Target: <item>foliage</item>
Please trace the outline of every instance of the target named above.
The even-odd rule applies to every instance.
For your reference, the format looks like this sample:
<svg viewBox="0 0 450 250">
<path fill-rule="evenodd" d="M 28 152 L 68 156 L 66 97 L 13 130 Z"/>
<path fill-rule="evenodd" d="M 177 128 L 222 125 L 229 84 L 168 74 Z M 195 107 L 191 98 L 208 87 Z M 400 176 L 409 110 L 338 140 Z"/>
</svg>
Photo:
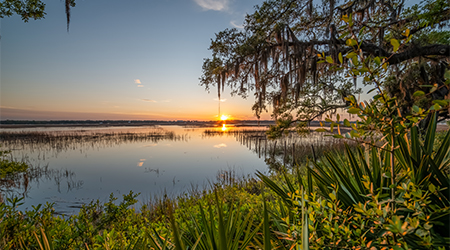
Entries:
<svg viewBox="0 0 450 250">
<path fill-rule="evenodd" d="M 395 186 L 391 186 L 390 159 L 390 152 L 375 147 L 365 150 L 358 148 L 355 152 L 348 148 L 345 157 L 335 154 L 328 154 L 322 161 L 314 163 L 314 168 L 307 168 L 308 173 L 305 179 L 298 173 L 294 183 L 285 175 L 284 185 L 276 183 L 266 176 L 259 174 L 263 182 L 276 193 L 289 209 L 298 215 L 302 198 L 307 200 L 309 223 L 309 246 L 313 249 L 336 248 L 342 249 L 355 247 L 368 248 L 374 247 L 378 249 L 384 247 L 402 249 L 433 249 L 444 248 L 450 244 L 449 232 L 447 224 L 450 213 L 450 203 L 448 189 L 450 182 L 448 171 L 450 164 L 450 132 L 447 132 L 437 150 L 433 151 L 434 132 L 436 128 L 435 122 L 430 124 L 423 143 L 419 141 L 421 137 L 414 128 L 409 142 L 401 142 L 395 152 L 396 167 Z M 302 231 L 298 220 L 291 220 L 290 227 L 297 231 L 297 236 Z M 395 188 L 395 200 L 391 198 L 390 191 Z M 301 190 L 301 186 L 307 190 L 306 195 Z"/>
<path fill-rule="evenodd" d="M 247 15 L 244 30 L 230 29 L 219 32 L 211 43 L 212 58 L 205 59 L 203 66 L 203 74 L 200 81 L 208 90 L 212 85 L 217 87 L 219 96 L 225 85 L 231 89 L 233 94 L 238 94 L 245 97 L 250 93 L 254 93 L 256 102 L 252 108 L 258 117 L 269 105 L 274 107 L 273 118 L 284 120 L 278 126 L 285 130 L 289 125 L 310 121 L 339 108 L 346 108 L 349 103 L 344 98 L 351 94 L 358 95 L 357 83 L 374 84 L 371 80 L 367 81 L 359 70 L 366 71 L 371 68 L 364 64 L 358 57 L 366 57 L 369 63 L 385 67 L 385 77 L 389 77 L 393 81 L 386 81 L 387 94 L 397 97 L 401 105 L 401 112 L 405 112 L 415 104 L 426 109 L 433 105 L 432 101 L 448 99 L 449 88 L 445 83 L 444 75 L 448 67 L 448 59 L 450 55 L 449 33 L 447 29 L 450 15 L 449 0 L 429 0 L 407 7 L 404 0 L 365 1 L 351 0 L 341 2 L 324 0 L 319 3 L 311 0 L 283 0 L 281 1 L 265 1 L 261 6 L 257 6 L 253 14 Z M 411 94 L 418 90 L 423 91 L 427 98 L 419 101 Z M 407 37 L 407 42 L 401 46 L 399 41 Z M 449 112 L 441 112 L 441 116 L 447 116 Z"/>
<path fill-rule="evenodd" d="M 269 190 L 249 179 L 245 181 L 216 184 L 209 190 L 191 195 L 183 195 L 173 200 L 164 197 L 156 203 L 142 206 L 139 211 L 132 207 L 136 202 L 136 194 L 131 193 L 123 196 L 123 200 L 119 202 L 113 195 L 107 203 L 93 202 L 84 206 L 77 214 L 70 216 L 59 216 L 55 214 L 51 204 L 40 205 L 24 211 L 19 209 L 22 202 L 21 198 L 11 198 L 0 206 L 0 248 L 5 249 L 81 249 L 220 249 L 224 246 L 228 249 L 290 249 L 295 248 L 314 249 L 363 247 L 367 249 L 389 247 L 396 249 L 435 249 L 449 245 L 445 224 L 450 212 L 448 201 L 448 175 L 444 170 L 449 167 L 450 132 L 447 132 L 429 155 L 425 137 L 412 133 L 405 150 L 400 147 L 396 149 L 396 195 L 394 208 L 390 196 L 390 161 L 383 158 L 391 154 L 375 146 L 368 151 L 348 148 L 345 156 L 331 153 L 316 162 L 312 170 L 310 165 L 304 165 L 290 172 L 284 171 L 272 176 L 258 175 Z M 360 193 L 354 194 L 345 191 L 358 187 Z M 420 170 L 413 166 L 425 165 L 429 168 Z M 431 123 L 428 137 L 434 135 Z M 423 179 L 417 177 L 420 173 L 428 173 Z M 417 152 L 421 161 L 414 162 Z M 440 165 L 437 172 L 432 165 Z M 326 177 L 334 180 L 326 184 Z M 341 179 L 339 172 L 346 174 Z M 404 162 L 413 165 L 403 166 Z"/>
<path fill-rule="evenodd" d="M 333 248 L 344 249 L 354 248 L 397 249 L 445 249 L 450 243 L 449 230 L 446 226 L 450 212 L 450 203 L 448 190 L 450 183 L 448 172 L 450 165 L 450 132 L 440 142 L 438 147 L 434 146 L 438 112 L 447 112 L 449 100 L 433 100 L 432 105 L 425 108 L 414 105 L 402 111 L 403 107 L 395 95 L 387 93 L 383 88 L 385 81 L 392 81 L 388 67 L 390 59 L 400 54 L 399 48 L 406 46 L 412 37 L 408 28 L 401 39 L 391 38 L 390 43 L 395 53 L 388 57 L 376 57 L 362 53 L 364 45 L 364 31 L 347 39 L 346 43 L 353 48 L 345 53 L 339 53 L 338 57 L 341 65 L 344 57 L 352 60 L 348 77 L 363 77 L 364 81 L 374 83 L 377 93 L 371 102 L 358 103 L 355 97 L 351 95 L 345 98 L 348 105 L 347 111 L 360 119 L 353 123 L 347 120 L 341 121 L 338 114 L 335 121 L 326 119 L 331 125 L 330 132 L 337 126 L 338 134 L 331 135 L 337 138 L 345 138 L 363 143 L 365 148 L 359 148 L 354 152 L 347 148 L 345 157 L 335 154 L 328 154 L 320 161 L 314 161 L 311 167 L 306 168 L 307 176 L 304 180 L 298 175 L 296 188 L 289 178 L 285 178 L 285 185 L 280 185 L 260 173 L 259 175 L 263 182 L 275 192 L 291 211 L 298 211 L 305 195 L 299 188 L 305 186 L 309 220 L 309 247 L 315 249 Z M 347 16 L 342 16 L 352 34 L 354 22 Z M 418 127 L 425 116 L 429 126 L 424 132 Z M 336 64 L 333 58 L 322 54 L 323 63 Z M 343 125 L 352 129 L 349 133 L 342 135 L 339 128 Z M 299 234 L 301 228 L 299 222 L 290 224 Z M 436 83 L 431 89 L 429 95 L 442 88 Z M 423 91 L 415 91 L 413 97 L 422 97 L 426 95 Z M 445 73 L 443 86 L 448 85 L 450 77 Z M 327 129 L 320 128 L 321 133 Z"/>
<path fill-rule="evenodd" d="M 131 193 L 123 196 L 121 203 L 112 195 L 107 203 L 92 202 L 83 206 L 77 214 L 70 216 L 60 216 L 56 215 L 52 204 L 40 205 L 24 211 L 18 208 L 23 204 L 23 198 L 11 198 L 0 205 L 0 248 L 5 249 L 29 248 L 34 249 L 78 249 L 82 248 L 93 249 L 212 249 L 212 245 L 220 249 L 245 249 L 250 243 L 255 244 L 253 239 L 261 226 L 261 218 L 252 210 L 260 210 L 260 198 L 256 195 L 250 194 L 245 191 L 246 187 L 238 187 L 238 183 L 228 186 L 215 186 L 213 191 L 205 191 L 202 196 L 181 196 L 174 200 L 164 199 L 156 206 L 161 206 L 159 215 L 155 215 L 153 210 L 157 207 L 142 206 L 139 212 L 132 207 L 136 202 L 136 194 Z"/>
<path fill-rule="evenodd" d="M 15 14 L 20 15 L 23 21 L 28 22 L 30 18 L 35 20 L 44 18 L 46 14 L 45 11 L 45 3 L 40 0 L 24 0 L 26 1 L 18 0 L 4 0 L 0 2 L 0 18 L 9 17 Z M 65 0 L 65 10 L 67 21 L 67 32 L 69 29 L 70 17 L 70 13 L 71 7 L 75 7 L 75 0 Z"/>
</svg>

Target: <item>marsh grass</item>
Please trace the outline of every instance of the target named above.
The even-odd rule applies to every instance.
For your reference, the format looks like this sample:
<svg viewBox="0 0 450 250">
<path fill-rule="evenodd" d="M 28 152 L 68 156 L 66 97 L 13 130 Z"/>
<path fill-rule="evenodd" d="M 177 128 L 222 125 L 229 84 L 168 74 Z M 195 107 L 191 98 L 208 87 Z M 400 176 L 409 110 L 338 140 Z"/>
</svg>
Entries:
<svg viewBox="0 0 450 250">
<path fill-rule="evenodd" d="M 346 144 L 352 147 L 358 144 L 353 141 L 347 141 L 329 136 L 322 133 L 312 132 L 299 134 L 295 131 L 291 131 L 277 139 L 269 139 L 266 133 L 268 130 L 264 127 L 260 129 L 228 129 L 224 131 L 211 129 L 203 130 L 202 137 L 235 136 L 236 140 L 260 157 L 264 157 L 267 165 L 272 169 L 276 170 L 281 168 L 282 166 L 291 167 L 299 165 L 311 160 L 318 159 L 324 155 L 324 152 L 329 152 L 333 151 L 340 152 L 344 152 Z"/>
<path fill-rule="evenodd" d="M 155 143 L 163 140 L 182 141 L 186 141 L 190 138 L 186 135 L 178 135 L 172 131 L 157 128 L 147 132 L 99 132 L 82 130 L 74 132 L 54 131 L 56 132 L 0 132 L 0 138 L 3 148 L 10 149 L 26 149 L 32 152 L 38 151 L 39 152 L 52 151 L 57 153 L 64 151 L 80 149 L 112 147 L 123 143 L 144 142 L 151 142 Z"/>
<path fill-rule="evenodd" d="M 353 141 L 347 141 L 329 136 L 322 133 L 313 132 L 300 134 L 294 131 L 288 133 L 277 139 L 269 139 L 266 133 L 267 130 L 232 130 L 228 131 L 206 130 L 202 133 L 206 136 L 234 136 L 236 140 L 260 157 L 264 158 L 267 165 L 273 170 L 278 170 L 283 167 L 292 167 L 321 158 L 325 152 L 344 152 L 346 144 L 353 148 L 357 143 Z"/>
</svg>

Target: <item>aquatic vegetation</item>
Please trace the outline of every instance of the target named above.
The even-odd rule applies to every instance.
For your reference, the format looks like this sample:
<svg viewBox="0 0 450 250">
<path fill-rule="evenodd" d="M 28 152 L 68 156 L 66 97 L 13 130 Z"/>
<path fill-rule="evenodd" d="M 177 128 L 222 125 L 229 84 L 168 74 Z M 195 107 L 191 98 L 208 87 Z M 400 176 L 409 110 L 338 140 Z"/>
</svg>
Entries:
<svg viewBox="0 0 450 250">
<path fill-rule="evenodd" d="M 153 142 L 155 143 L 164 140 L 181 141 L 190 139 L 185 135 L 178 135 L 173 132 L 159 128 L 154 128 L 147 132 L 112 132 L 85 130 L 65 132 L 64 131 L 44 132 L 0 132 L 0 139 L 2 142 L 4 148 L 25 148 L 32 151 L 54 151 L 58 152 L 82 148 L 92 148 L 109 147 L 123 143 L 138 142 Z"/>
</svg>

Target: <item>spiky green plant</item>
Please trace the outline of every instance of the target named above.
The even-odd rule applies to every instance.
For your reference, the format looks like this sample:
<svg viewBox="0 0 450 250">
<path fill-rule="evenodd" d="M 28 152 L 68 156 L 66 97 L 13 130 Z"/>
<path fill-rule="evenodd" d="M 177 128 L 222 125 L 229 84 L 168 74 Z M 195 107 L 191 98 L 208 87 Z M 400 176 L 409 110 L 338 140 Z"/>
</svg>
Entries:
<svg viewBox="0 0 450 250">
<path fill-rule="evenodd" d="M 200 204 L 198 204 L 200 215 L 199 217 L 193 214 L 183 214 L 183 220 L 191 223 L 185 223 L 187 227 L 183 230 L 183 234 L 179 239 L 179 246 L 186 244 L 193 248 L 194 246 L 198 249 L 228 250 L 235 249 L 246 249 L 251 242 L 261 226 L 261 224 L 255 225 L 254 218 L 255 214 L 251 211 L 245 212 L 242 208 L 241 204 L 234 204 L 231 202 L 224 204 L 220 199 L 218 191 L 214 190 L 214 198 L 215 204 L 210 203 L 206 209 Z"/>
<path fill-rule="evenodd" d="M 297 175 L 297 183 L 293 183 L 284 173 L 284 185 L 276 183 L 268 177 L 260 173 L 257 174 L 265 184 L 293 211 L 301 209 L 313 219 L 306 224 L 303 215 L 299 234 L 304 232 L 306 225 L 315 229 L 309 232 L 309 238 L 315 240 L 314 247 L 335 247 L 374 246 L 393 246 L 418 249 L 428 249 L 449 245 L 447 219 L 450 214 L 449 193 L 449 177 L 446 172 L 450 165 L 449 155 L 450 147 L 450 132 L 447 133 L 437 150 L 433 151 L 433 145 L 436 127 L 436 117 L 434 116 L 422 141 L 416 127 L 411 130 L 410 139 L 406 136 L 395 137 L 397 147 L 393 154 L 388 150 L 376 147 L 366 150 L 359 148 L 354 152 L 347 146 L 345 156 L 329 153 L 319 162 L 314 162 L 312 167 L 307 167 L 307 175 L 305 179 Z M 391 186 L 391 162 L 395 163 L 395 186 Z M 308 191 L 305 199 L 299 192 L 304 185 Z M 305 201 L 308 209 L 306 212 L 298 201 Z M 391 199 L 391 189 L 396 190 L 395 201 Z M 356 240 L 364 235 L 364 241 Z M 389 158 L 394 155 L 394 159 Z"/>
</svg>

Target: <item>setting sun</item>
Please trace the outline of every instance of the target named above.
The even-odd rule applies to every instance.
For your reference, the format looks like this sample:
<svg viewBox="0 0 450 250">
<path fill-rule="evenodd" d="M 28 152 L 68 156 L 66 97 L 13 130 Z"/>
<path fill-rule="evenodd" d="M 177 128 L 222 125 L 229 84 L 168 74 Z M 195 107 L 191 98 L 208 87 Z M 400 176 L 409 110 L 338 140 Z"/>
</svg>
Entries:
<svg viewBox="0 0 450 250">
<path fill-rule="evenodd" d="M 225 115 L 223 115 L 219 118 L 224 121 L 228 119 L 229 117 Z"/>
</svg>

